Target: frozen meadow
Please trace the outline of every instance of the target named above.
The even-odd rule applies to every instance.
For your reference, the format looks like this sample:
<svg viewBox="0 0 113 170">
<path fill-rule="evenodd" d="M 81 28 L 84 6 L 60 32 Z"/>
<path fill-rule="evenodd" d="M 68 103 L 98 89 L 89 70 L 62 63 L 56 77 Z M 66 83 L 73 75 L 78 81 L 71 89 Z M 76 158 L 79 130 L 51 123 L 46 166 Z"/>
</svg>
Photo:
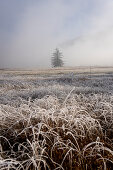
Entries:
<svg viewBox="0 0 113 170">
<path fill-rule="evenodd" d="M 113 169 L 113 71 L 103 72 L 95 72 L 91 73 L 85 72 L 77 72 L 72 71 L 70 72 L 61 70 L 61 72 L 54 72 L 38 73 L 28 72 L 0 71 L 0 169 L 3 170 L 54 170 L 84 170 L 97 169 L 102 170 Z"/>
</svg>

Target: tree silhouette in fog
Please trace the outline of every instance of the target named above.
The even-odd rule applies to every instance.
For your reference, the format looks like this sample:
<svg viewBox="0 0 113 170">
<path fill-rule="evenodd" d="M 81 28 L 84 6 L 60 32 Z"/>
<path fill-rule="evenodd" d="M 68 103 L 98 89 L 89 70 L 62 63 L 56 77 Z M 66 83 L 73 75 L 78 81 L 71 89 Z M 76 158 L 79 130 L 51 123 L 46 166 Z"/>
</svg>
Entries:
<svg viewBox="0 0 113 170">
<path fill-rule="evenodd" d="M 64 63 L 62 59 L 62 55 L 63 57 L 62 52 L 61 53 L 57 47 L 55 50 L 55 51 L 52 56 L 51 61 L 52 67 L 61 67 L 65 64 Z"/>
</svg>

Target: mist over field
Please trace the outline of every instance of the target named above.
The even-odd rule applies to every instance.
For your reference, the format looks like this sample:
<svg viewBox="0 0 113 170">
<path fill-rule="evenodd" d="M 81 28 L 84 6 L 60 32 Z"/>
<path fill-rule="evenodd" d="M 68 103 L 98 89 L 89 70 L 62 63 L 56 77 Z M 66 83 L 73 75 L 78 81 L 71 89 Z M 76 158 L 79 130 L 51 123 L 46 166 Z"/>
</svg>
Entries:
<svg viewBox="0 0 113 170">
<path fill-rule="evenodd" d="M 113 36 L 113 0 L 88 0 L 84 1 L 72 0 L 69 1 L 65 0 L 50 0 L 28 1 L 6 0 L 4 1 L 0 1 L 0 68 L 28 68 L 51 67 L 51 56 L 55 48 L 58 47 L 62 52 L 64 57 L 63 58 L 65 62 L 65 66 L 95 65 L 113 65 L 113 52 L 112 48 Z"/>
<path fill-rule="evenodd" d="M 98 170 L 113 170 L 113 0 L 23 0 L 0 0 L 0 170 Z"/>
</svg>

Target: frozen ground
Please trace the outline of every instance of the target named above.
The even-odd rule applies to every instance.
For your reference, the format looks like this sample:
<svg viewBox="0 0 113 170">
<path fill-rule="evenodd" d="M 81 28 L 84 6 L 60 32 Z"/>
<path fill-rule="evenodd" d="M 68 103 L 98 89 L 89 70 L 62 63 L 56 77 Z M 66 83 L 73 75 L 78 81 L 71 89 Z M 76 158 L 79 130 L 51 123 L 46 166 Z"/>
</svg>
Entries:
<svg viewBox="0 0 113 170">
<path fill-rule="evenodd" d="M 85 74 L 81 74 L 67 73 L 69 74 L 51 75 L 21 75 L 5 74 L 1 74 L 0 77 L 0 103 L 3 104 L 17 104 L 21 103 L 20 99 L 28 100 L 29 98 L 32 100 L 37 99 L 35 98 L 39 99 L 47 95 L 57 96 L 60 99 L 64 100 L 66 96 L 73 87 L 75 87 L 72 94 L 83 94 L 86 96 L 96 94 L 107 95 L 112 96 L 113 94 L 113 73 L 99 74 L 93 74 L 89 75 Z"/>
<path fill-rule="evenodd" d="M 54 96 L 55 95 L 63 100 L 72 88 L 75 87 L 74 91 L 73 89 L 73 94 L 83 94 L 87 96 L 88 95 L 92 93 L 93 94 L 101 94 L 112 95 L 113 93 L 113 73 L 99 74 L 93 74 L 89 75 L 85 74 L 81 74 L 67 73 L 69 74 L 51 75 L 21 75 L 5 74 L 1 74 L 0 77 L 0 103 L 5 104 L 17 103 L 17 101 L 20 101 L 20 98 L 27 100 L 30 98 L 33 100 L 37 98 L 41 98 L 45 96 L 46 95 L 50 95 Z"/>
<path fill-rule="evenodd" d="M 113 169 L 113 72 L 97 73 L 77 73 L 73 72 L 67 73 L 63 73 L 63 70 L 59 75 L 58 73 L 46 74 L 45 73 L 37 74 L 18 73 L 10 72 L 10 73 L 2 71 L 0 75 L 0 153 L 0 168 L 3 169 L 43 169 L 68 169 L 72 170 L 92 169 Z"/>
</svg>

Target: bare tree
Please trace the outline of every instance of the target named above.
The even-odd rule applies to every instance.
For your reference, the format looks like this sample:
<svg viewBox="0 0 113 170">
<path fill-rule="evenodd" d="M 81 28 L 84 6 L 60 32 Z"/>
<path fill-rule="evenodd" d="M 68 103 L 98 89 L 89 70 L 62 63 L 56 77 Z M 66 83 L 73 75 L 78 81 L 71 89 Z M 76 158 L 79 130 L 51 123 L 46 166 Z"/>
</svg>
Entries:
<svg viewBox="0 0 113 170">
<path fill-rule="evenodd" d="M 65 64 L 64 63 L 62 59 L 62 55 L 63 56 L 61 52 L 60 52 L 58 48 L 56 48 L 54 54 L 53 52 L 53 56 L 51 60 L 52 67 L 61 67 Z"/>
</svg>

